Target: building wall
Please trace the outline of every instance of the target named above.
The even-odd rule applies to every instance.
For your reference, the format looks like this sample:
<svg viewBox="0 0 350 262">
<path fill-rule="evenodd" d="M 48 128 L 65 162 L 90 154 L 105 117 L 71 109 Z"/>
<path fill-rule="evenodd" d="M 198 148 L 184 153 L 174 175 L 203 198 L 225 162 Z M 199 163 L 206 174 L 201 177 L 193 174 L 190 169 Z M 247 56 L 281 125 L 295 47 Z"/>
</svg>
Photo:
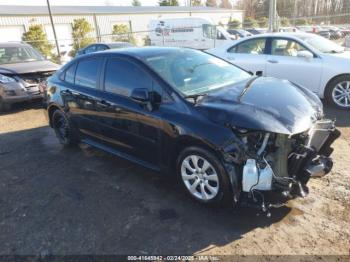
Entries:
<svg viewBox="0 0 350 262">
<path fill-rule="evenodd" d="M 74 19 L 81 18 L 85 18 L 91 25 L 95 29 L 91 36 L 96 37 L 99 35 L 110 35 L 112 32 L 113 25 L 121 23 L 130 25 L 138 42 L 145 36 L 147 35 L 149 21 L 152 19 L 161 18 L 195 17 L 203 17 L 212 19 L 214 23 L 218 24 L 220 23 L 227 24 L 230 17 L 235 18 L 242 21 L 243 17 L 243 11 L 228 10 L 226 11 L 214 12 L 173 12 L 134 14 L 125 14 L 105 15 L 99 14 L 94 17 L 94 15 L 55 15 L 52 17 L 57 28 L 57 36 L 61 49 L 68 49 L 72 41 L 66 38 L 71 34 L 71 27 Z M 20 36 L 23 31 L 28 31 L 30 24 L 43 24 L 49 40 L 53 41 L 53 34 L 51 29 L 49 16 L 44 16 L 0 16 L 0 38 L 0 42 L 11 41 L 21 41 Z M 111 37 L 101 37 L 102 41 L 111 41 Z M 1 33 L 2 32 L 10 32 L 12 33 Z"/>
</svg>

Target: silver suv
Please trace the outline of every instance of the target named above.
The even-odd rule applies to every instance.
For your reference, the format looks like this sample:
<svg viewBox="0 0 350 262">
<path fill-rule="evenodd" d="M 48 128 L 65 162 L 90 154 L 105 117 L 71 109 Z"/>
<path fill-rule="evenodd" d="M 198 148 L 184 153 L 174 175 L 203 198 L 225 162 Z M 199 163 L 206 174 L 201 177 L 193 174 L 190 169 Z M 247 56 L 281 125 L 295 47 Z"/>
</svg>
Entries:
<svg viewBox="0 0 350 262">
<path fill-rule="evenodd" d="M 0 43 L 0 111 L 5 111 L 10 109 L 12 104 L 19 102 L 34 100 L 43 98 L 43 91 L 40 87 L 40 83 L 44 81 L 56 71 L 58 70 L 59 66 L 47 60 L 36 50 L 30 45 L 23 43 Z"/>
</svg>

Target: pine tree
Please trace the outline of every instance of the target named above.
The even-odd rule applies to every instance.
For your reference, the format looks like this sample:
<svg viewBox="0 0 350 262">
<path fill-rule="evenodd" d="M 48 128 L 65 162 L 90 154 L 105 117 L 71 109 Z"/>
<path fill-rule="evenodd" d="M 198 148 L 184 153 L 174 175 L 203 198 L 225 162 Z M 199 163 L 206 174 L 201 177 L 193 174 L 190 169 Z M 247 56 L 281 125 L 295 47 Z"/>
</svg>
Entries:
<svg viewBox="0 0 350 262">
<path fill-rule="evenodd" d="M 178 0 L 160 0 L 159 2 L 159 6 L 179 6 Z"/>
<path fill-rule="evenodd" d="M 138 0 L 133 0 L 132 2 L 132 6 L 141 6 L 141 2 Z"/>
<path fill-rule="evenodd" d="M 52 57 L 52 50 L 54 47 L 48 40 L 42 25 L 32 25 L 28 28 L 30 29 L 22 35 L 22 40 L 30 44 L 31 45 L 46 57 Z"/>
<path fill-rule="evenodd" d="M 241 21 L 237 19 L 233 19 L 231 17 L 228 23 L 228 28 L 231 29 L 235 29 L 240 28 L 241 24 Z"/>
<path fill-rule="evenodd" d="M 132 35 L 129 28 L 126 24 L 115 24 L 113 27 L 112 34 L 114 35 L 113 37 L 113 41 L 128 42 L 129 42 L 135 45 L 136 44 L 136 40 L 135 39 Z"/>
<path fill-rule="evenodd" d="M 229 0 L 222 0 L 220 4 L 220 8 L 232 9 L 232 5 Z"/>
<path fill-rule="evenodd" d="M 200 0 L 190 0 L 191 2 L 191 6 L 201 6 L 202 5 L 202 1 Z"/>
<path fill-rule="evenodd" d="M 257 21 L 257 22 L 259 26 L 259 27 L 264 28 L 268 27 L 268 18 L 266 17 L 260 17 Z"/>
<path fill-rule="evenodd" d="M 94 39 L 88 35 L 93 31 L 92 27 L 86 19 L 82 18 L 79 19 L 74 19 L 72 27 L 73 48 L 70 55 L 75 57 L 75 53 L 80 49 L 94 42 Z"/>
<path fill-rule="evenodd" d="M 283 26 L 290 26 L 290 22 L 288 18 L 286 17 L 281 17 L 280 20 L 280 25 Z"/>
<path fill-rule="evenodd" d="M 209 7 L 217 7 L 217 3 L 216 0 L 207 0 L 206 2 L 206 6 Z"/>
<path fill-rule="evenodd" d="M 250 17 L 246 17 L 243 22 L 243 28 L 253 28 L 258 26 L 258 24 L 256 20 L 254 18 Z"/>
</svg>

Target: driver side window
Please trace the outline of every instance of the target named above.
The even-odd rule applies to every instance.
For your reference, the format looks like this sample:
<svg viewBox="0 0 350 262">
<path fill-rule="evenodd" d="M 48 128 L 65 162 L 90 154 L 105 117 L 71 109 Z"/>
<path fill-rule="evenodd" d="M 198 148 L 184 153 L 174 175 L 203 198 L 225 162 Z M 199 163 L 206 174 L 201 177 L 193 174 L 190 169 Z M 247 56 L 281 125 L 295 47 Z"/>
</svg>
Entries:
<svg viewBox="0 0 350 262">
<path fill-rule="evenodd" d="M 266 41 L 267 40 L 259 38 L 261 39 L 253 39 L 245 41 L 235 46 L 228 50 L 229 53 L 233 53 L 250 54 L 257 55 L 264 54 Z"/>
<path fill-rule="evenodd" d="M 300 44 L 293 40 L 285 39 L 274 39 L 272 40 L 271 49 L 271 55 L 284 56 L 289 56 L 296 57 L 300 51 L 306 51 L 307 49 L 300 45 Z"/>
</svg>

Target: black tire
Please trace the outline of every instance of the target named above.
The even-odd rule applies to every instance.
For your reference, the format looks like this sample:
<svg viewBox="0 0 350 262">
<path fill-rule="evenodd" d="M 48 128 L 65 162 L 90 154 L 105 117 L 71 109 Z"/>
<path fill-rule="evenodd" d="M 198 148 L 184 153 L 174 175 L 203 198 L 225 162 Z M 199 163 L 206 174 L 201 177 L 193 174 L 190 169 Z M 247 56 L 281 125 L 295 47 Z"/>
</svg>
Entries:
<svg viewBox="0 0 350 262">
<path fill-rule="evenodd" d="M 1 100 L 0 101 L 0 112 L 6 112 L 11 110 L 11 104 L 6 103 Z"/>
<path fill-rule="evenodd" d="M 58 110 L 56 110 L 52 115 L 52 126 L 59 141 L 64 147 L 69 147 L 74 146 L 78 144 L 79 140 L 77 133 L 75 129 L 70 122 L 66 116 L 62 111 Z"/>
<path fill-rule="evenodd" d="M 340 104 L 333 100 L 333 95 L 332 95 L 334 90 L 337 86 L 340 83 L 348 81 L 350 82 L 350 75 L 345 75 L 337 77 L 330 82 L 328 84 L 325 91 L 325 99 L 328 104 L 339 109 L 348 110 L 350 110 L 350 98 L 349 101 L 348 100 L 349 106 L 348 107 L 339 105 Z"/>
<path fill-rule="evenodd" d="M 213 204 L 221 204 L 225 205 L 229 203 L 232 198 L 232 192 L 228 176 L 223 166 L 216 156 L 210 151 L 196 146 L 186 148 L 179 154 L 176 165 L 176 174 L 178 178 L 181 182 L 180 182 L 186 192 L 194 199 L 202 203 L 210 205 Z M 207 200 L 201 199 L 192 194 L 187 187 L 183 178 L 182 177 L 182 164 L 185 159 L 192 155 L 196 155 L 204 159 L 210 163 L 213 168 L 214 168 L 218 178 L 218 192 L 214 198 Z M 198 189 L 200 190 L 200 184 Z"/>
</svg>

